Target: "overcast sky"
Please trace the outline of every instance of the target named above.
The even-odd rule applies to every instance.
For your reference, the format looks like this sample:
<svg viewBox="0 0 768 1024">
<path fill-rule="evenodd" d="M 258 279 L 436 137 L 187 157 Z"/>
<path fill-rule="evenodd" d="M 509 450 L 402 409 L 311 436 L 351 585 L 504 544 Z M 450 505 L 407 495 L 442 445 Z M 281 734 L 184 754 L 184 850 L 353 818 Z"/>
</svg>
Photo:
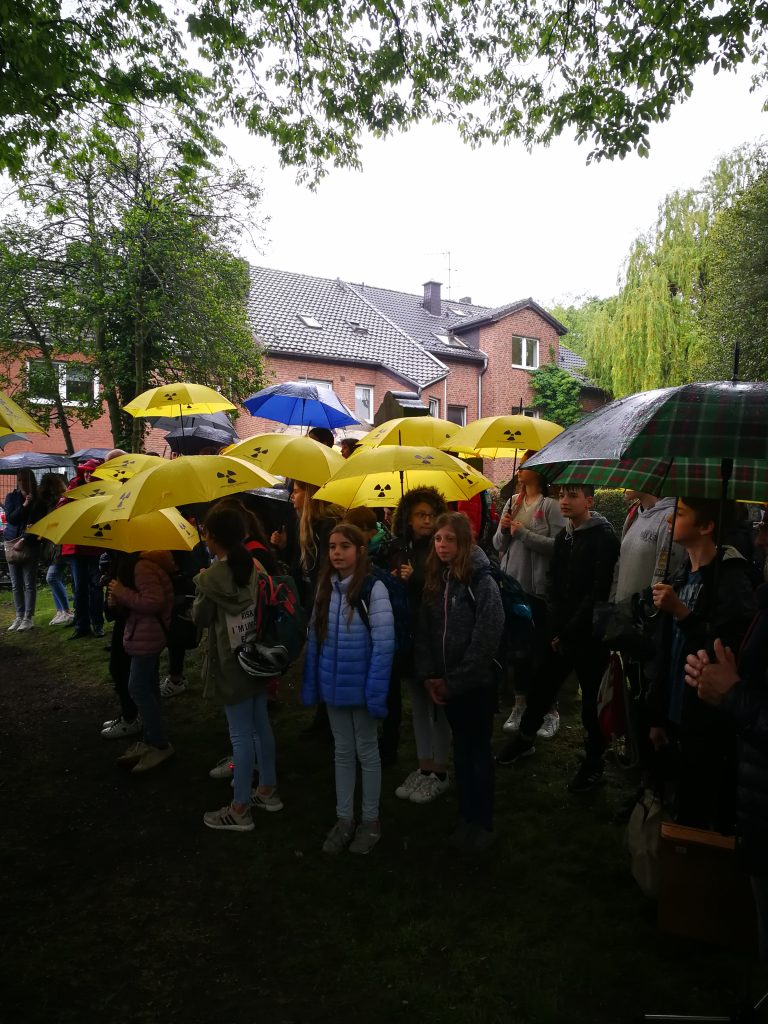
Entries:
<svg viewBox="0 0 768 1024">
<path fill-rule="evenodd" d="M 651 128 L 651 156 L 585 165 L 588 148 L 565 138 L 527 154 L 523 146 L 468 148 L 450 128 L 424 125 L 389 139 L 367 141 L 362 151 L 363 172 L 332 170 L 314 193 L 296 184 L 294 171 L 282 169 L 266 143 L 234 129 L 225 137 L 237 162 L 264 170 L 265 213 L 271 217 L 262 253 L 244 252 L 252 261 L 281 269 L 419 292 L 424 281 L 436 278 L 448 289 L 448 250 L 451 255 L 451 298 L 469 296 L 477 303 L 494 306 L 530 295 L 543 304 L 584 294 L 609 295 L 616 290 L 616 277 L 633 238 L 653 223 L 659 201 L 672 189 L 696 185 L 722 153 L 765 134 L 768 115 L 761 113 L 761 94 L 750 94 L 748 71 L 735 75 L 699 73 L 691 100 L 676 108 L 669 122 Z"/>
</svg>

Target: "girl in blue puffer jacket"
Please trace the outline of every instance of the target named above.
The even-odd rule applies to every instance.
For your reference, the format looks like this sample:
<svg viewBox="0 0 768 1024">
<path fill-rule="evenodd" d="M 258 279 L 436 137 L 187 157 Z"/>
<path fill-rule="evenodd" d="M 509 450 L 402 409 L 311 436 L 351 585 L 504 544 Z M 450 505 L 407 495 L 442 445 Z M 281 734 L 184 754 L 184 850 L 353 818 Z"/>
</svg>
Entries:
<svg viewBox="0 0 768 1024">
<path fill-rule="evenodd" d="M 369 570 L 366 540 L 360 530 L 350 524 L 340 523 L 329 536 L 329 558 L 319 581 L 309 632 L 301 700 L 308 706 L 322 700 L 327 706 L 335 744 L 335 771 L 338 820 L 323 844 L 324 853 L 338 853 L 348 847 L 351 853 L 367 854 L 380 839 L 379 804 L 381 785 L 381 765 L 378 746 L 377 721 L 387 715 L 387 696 L 395 643 L 394 620 L 386 587 L 379 581 L 373 585 L 367 609 L 367 624 L 359 613 L 360 595 Z M 362 770 L 362 819 L 355 830 L 353 805 L 358 760 Z"/>
</svg>

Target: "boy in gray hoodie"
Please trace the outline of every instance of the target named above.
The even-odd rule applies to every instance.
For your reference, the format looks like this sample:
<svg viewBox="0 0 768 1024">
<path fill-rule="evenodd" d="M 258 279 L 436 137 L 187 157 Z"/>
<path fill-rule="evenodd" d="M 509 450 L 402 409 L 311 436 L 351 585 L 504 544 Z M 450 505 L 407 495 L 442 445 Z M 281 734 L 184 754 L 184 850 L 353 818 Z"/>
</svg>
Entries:
<svg viewBox="0 0 768 1024">
<path fill-rule="evenodd" d="M 618 602 L 625 600 L 653 585 L 673 576 L 682 565 L 685 553 L 683 548 L 677 543 L 673 544 L 669 566 L 667 566 L 670 537 L 670 521 L 674 513 L 676 498 L 670 497 L 658 498 L 654 495 L 633 491 L 626 491 L 627 497 L 633 498 L 637 503 L 626 518 L 622 532 L 620 555 L 614 580 L 612 600 Z"/>
</svg>

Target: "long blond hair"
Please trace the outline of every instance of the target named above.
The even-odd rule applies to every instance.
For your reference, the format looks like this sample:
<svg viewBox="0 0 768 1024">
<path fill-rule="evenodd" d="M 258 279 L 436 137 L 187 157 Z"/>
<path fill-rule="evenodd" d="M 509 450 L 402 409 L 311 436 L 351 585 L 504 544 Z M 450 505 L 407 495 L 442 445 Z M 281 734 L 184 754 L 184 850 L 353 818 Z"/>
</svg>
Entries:
<svg viewBox="0 0 768 1024">
<path fill-rule="evenodd" d="M 370 570 L 366 541 L 362 531 L 351 523 L 341 522 L 334 527 L 330 534 L 329 539 L 336 534 L 340 534 L 356 546 L 357 556 L 349 587 L 347 591 L 347 599 L 349 607 L 348 624 L 351 623 L 354 612 L 354 606 L 359 597 L 363 583 Z M 332 581 L 334 570 L 329 559 L 326 559 L 319 579 L 314 606 L 314 627 L 317 638 L 321 644 L 325 639 L 327 634 Z"/>
<path fill-rule="evenodd" d="M 294 489 L 297 485 L 306 495 L 299 516 L 299 531 L 300 566 L 307 572 L 312 571 L 317 564 L 318 558 L 317 541 L 315 535 L 315 528 L 320 519 L 329 518 L 340 520 L 343 516 L 343 511 L 336 506 L 325 502 L 315 500 L 314 495 L 320 487 L 300 480 L 293 480 Z"/>
<path fill-rule="evenodd" d="M 463 514 L 456 512 L 447 512 L 437 517 L 433 537 L 444 527 L 450 528 L 457 538 L 457 555 L 449 570 L 451 576 L 465 585 L 470 583 L 472 574 L 471 555 L 473 544 L 472 530 L 469 521 Z M 433 597 L 441 592 L 446 568 L 437 556 L 433 538 L 433 543 L 426 562 L 424 593 Z"/>
</svg>

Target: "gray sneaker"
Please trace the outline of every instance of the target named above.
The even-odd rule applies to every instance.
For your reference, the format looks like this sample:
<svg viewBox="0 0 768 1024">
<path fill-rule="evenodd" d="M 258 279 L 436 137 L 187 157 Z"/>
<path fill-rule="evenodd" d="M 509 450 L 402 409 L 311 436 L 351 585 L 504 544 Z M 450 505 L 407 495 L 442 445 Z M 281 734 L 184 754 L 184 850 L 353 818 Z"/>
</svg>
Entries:
<svg viewBox="0 0 768 1024">
<path fill-rule="evenodd" d="M 251 808 L 257 808 L 266 810 L 272 812 L 276 812 L 282 810 L 284 806 L 276 787 L 270 795 L 259 794 L 257 789 L 253 788 L 250 803 Z"/>
<path fill-rule="evenodd" d="M 379 821 L 364 822 L 359 824 L 355 832 L 355 836 L 349 846 L 349 852 L 355 854 L 369 854 L 381 837 L 381 827 Z"/>
<path fill-rule="evenodd" d="M 353 837 L 355 829 L 354 820 L 342 819 L 338 819 L 336 823 L 327 836 L 322 847 L 323 852 L 331 854 L 337 854 L 343 851 L 350 843 Z"/>
</svg>

